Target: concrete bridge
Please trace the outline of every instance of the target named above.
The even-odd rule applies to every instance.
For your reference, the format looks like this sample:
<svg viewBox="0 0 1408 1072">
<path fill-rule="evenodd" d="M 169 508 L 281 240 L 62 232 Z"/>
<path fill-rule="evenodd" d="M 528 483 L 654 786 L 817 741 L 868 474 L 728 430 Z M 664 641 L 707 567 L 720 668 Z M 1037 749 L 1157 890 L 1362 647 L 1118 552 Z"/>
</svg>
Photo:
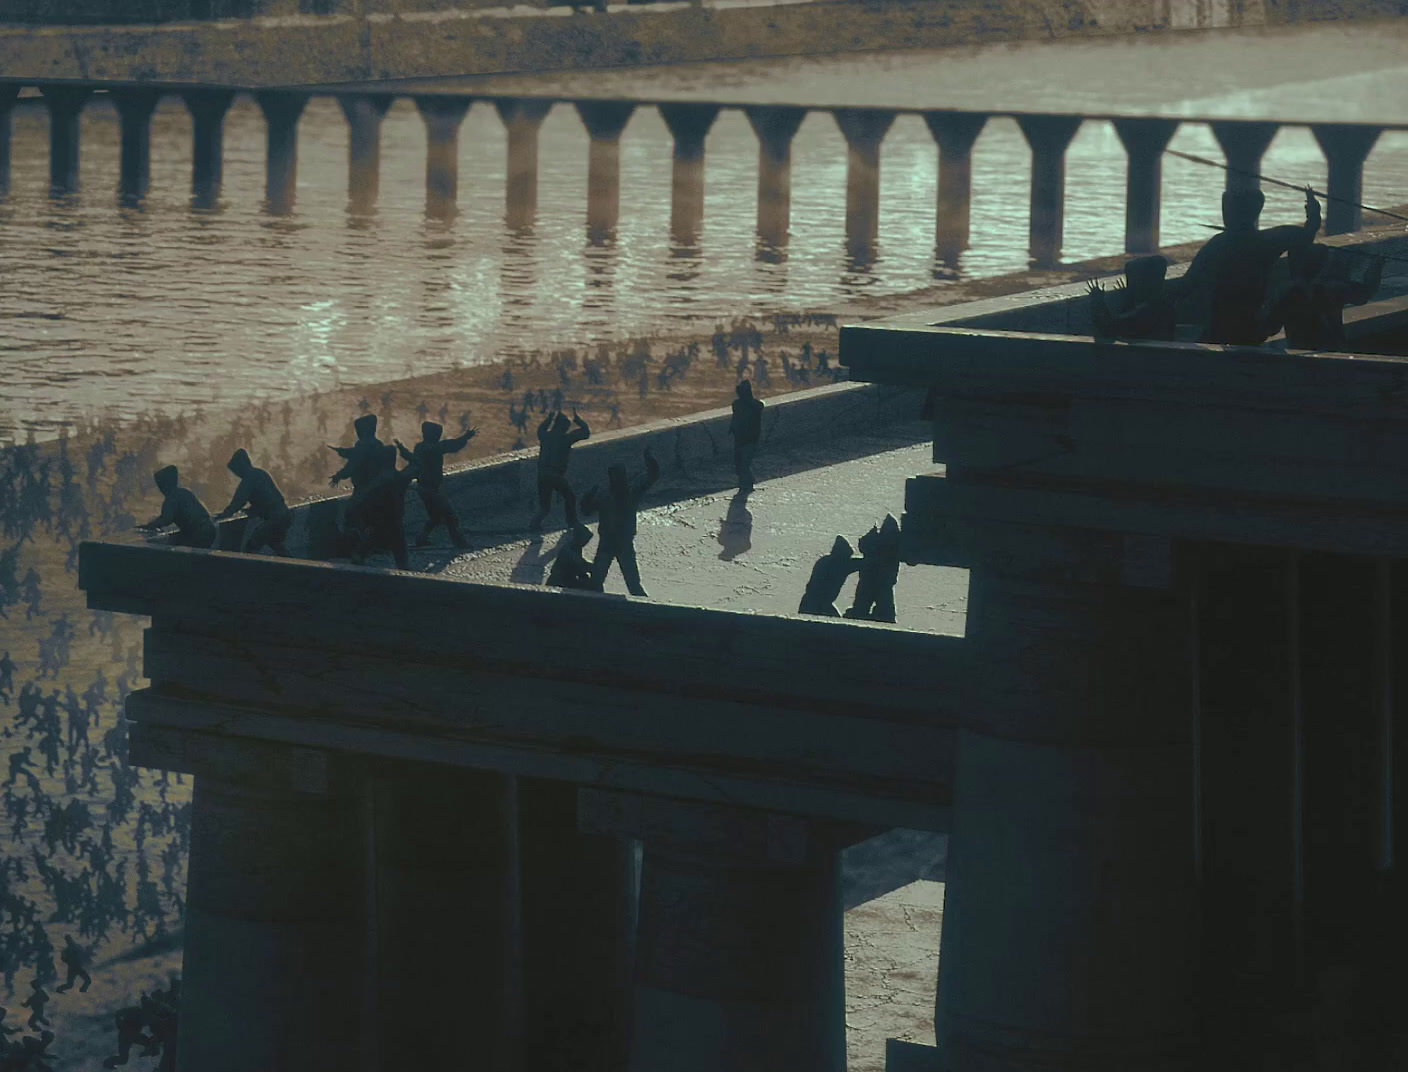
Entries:
<svg viewBox="0 0 1408 1072">
<path fill-rule="evenodd" d="M 970 606 L 963 637 L 923 635 L 879 625 L 705 609 L 333 565 L 151 546 L 83 545 L 81 579 L 92 607 L 149 616 L 145 690 L 128 699 L 133 762 L 195 774 L 180 1069 L 465 1067 L 703 1072 L 845 1068 L 837 852 L 894 824 L 951 832 L 935 1051 L 896 1048 L 895 1069 L 1237 1069 L 1310 1044 L 1295 1032 L 1348 1010 L 1373 1067 L 1390 1067 L 1400 1021 L 1405 808 L 1400 674 L 1407 523 L 1408 365 L 1403 358 L 1169 344 L 1096 343 L 1080 332 L 1074 288 L 1030 298 L 843 328 L 842 359 L 862 381 L 789 399 L 780 427 L 872 422 L 934 390 L 934 457 L 944 468 L 909 480 L 903 525 L 906 561 L 967 568 Z M 706 452 L 708 418 L 588 441 L 587 473 L 650 442 L 663 459 Z M 1358 349 L 1401 347 L 1407 302 L 1394 298 L 1364 312 L 1351 327 Z M 521 497 L 519 461 L 452 474 L 453 495 Z M 295 552 L 316 557 L 341 500 L 300 509 Z M 643 873 L 632 874 L 632 840 L 644 842 Z M 415 1026 L 381 1039 L 376 1024 Z"/>
</svg>

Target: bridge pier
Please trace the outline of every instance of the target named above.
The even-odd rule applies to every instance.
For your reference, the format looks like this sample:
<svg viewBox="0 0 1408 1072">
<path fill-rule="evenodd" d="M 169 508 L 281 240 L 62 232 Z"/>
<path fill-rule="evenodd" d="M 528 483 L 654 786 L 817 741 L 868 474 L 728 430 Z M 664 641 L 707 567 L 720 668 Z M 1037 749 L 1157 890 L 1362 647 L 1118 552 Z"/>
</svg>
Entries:
<svg viewBox="0 0 1408 1072">
<path fill-rule="evenodd" d="M 2 85 L 0 89 L 0 196 L 7 194 L 10 188 L 11 177 L 12 109 L 17 99 L 21 87 L 17 85 Z"/>
<path fill-rule="evenodd" d="M 506 224 L 513 231 L 532 227 L 536 218 L 538 199 L 538 162 L 540 129 L 554 102 L 528 98 L 496 99 L 494 104 L 507 133 Z"/>
<path fill-rule="evenodd" d="M 935 254 L 940 262 L 951 267 L 956 265 L 959 254 L 969 246 L 971 197 L 972 149 L 987 120 L 987 116 L 980 113 L 925 112 L 925 121 L 938 147 L 939 158 Z"/>
<path fill-rule="evenodd" d="M 807 113 L 806 108 L 783 106 L 756 106 L 743 109 L 759 141 L 759 163 L 757 229 L 759 240 L 767 250 L 778 251 L 787 245 L 790 228 L 790 174 L 792 141 Z"/>
<path fill-rule="evenodd" d="M 381 124 L 394 99 L 390 94 L 339 95 L 338 102 L 348 124 L 348 182 L 349 212 L 355 215 L 368 215 L 373 211 L 379 194 L 379 176 Z"/>
<path fill-rule="evenodd" d="M 839 852 L 844 838 L 826 822 L 703 803 L 584 789 L 584 822 L 595 828 L 644 840 L 637 939 L 630 1072 L 775 1072 L 779 1069 L 844 1072 L 846 1065 L 843 934 Z"/>
<path fill-rule="evenodd" d="M 308 95 L 280 91 L 256 92 L 255 98 L 266 120 L 267 132 L 266 183 L 266 208 L 271 214 L 281 215 L 291 212 L 296 198 L 297 166 L 297 127 L 308 100 Z"/>
<path fill-rule="evenodd" d="M 968 637 L 983 714 L 967 719 L 959 735 L 935 1028 L 942 1069 L 1173 1069 L 1198 1068 L 1197 892 L 1193 864 L 1188 604 L 1174 591 L 1028 579 L 975 568 L 970 576 Z"/>
<path fill-rule="evenodd" d="M 347 773 L 330 763 L 326 753 L 243 745 L 237 750 L 222 749 L 225 769 L 202 768 L 194 783 L 183 964 L 183 994 L 177 1059 L 178 1072 L 239 1072 L 250 1067 L 345 1072 L 360 1065 L 364 863 L 359 804 Z M 246 757 L 242 762 L 230 762 L 230 750 Z"/>
<path fill-rule="evenodd" d="M 843 108 L 833 110 L 833 115 L 848 144 L 846 234 L 848 257 L 857 265 L 867 265 L 873 260 L 878 239 L 878 226 L 880 183 L 880 149 L 884 138 L 895 118 L 896 112 Z"/>
<path fill-rule="evenodd" d="M 634 103 L 613 101 L 579 101 L 574 104 L 590 137 L 588 176 L 588 198 L 587 221 L 588 239 L 591 244 L 604 244 L 614 239 L 619 217 L 619 139 L 635 108 Z"/>
<path fill-rule="evenodd" d="M 1177 120 L 1151 119 L 1116 119 L 1111 120 L 1128 157 L 1126 200 L 1125 252 L 1133 254 L 1148 254 L 1157 252 L 1160 242 L 1162 156 L 1179 125 Z"/>
<path fill-rule="evenodd" d="M 674 139 L 672 173 L 671 238 L 679 246 L 692 247 L 697 244 L 704 214 L 704 181 L 705 140 L 721 109 L 717 105 L 677 104 L 659 104 L 658 109 Z"/>
<path fill-rule="evenodd" d="M 93 91 L 89 88 L 70 86 L 48 85 L 41 87 L 41 93 L 49 112 L 50 120 L 50 182 L 53 193 L 69 193 L 77 190 L 79 182 L 80 140 L 80 120 L 83 108 Z"/>
<path fill-rule="evenodd" d="M 1352 232 L 1361 228 L 1362 212 L 1359 205 L 1363 198 L 1363 170 L 1366 159 L 1379 137 L 1382 128 L 1336 124 L 1316 124 L 1310 128 L 1328 162 L 1327 193 L 1331 199 L 1326 202 L 1324 233 L 1330 235 Z"/>
<path fill-rule="evenodd" d="M 447 220 L 453 218 L 457 211 L 459 131 L 472 102 L 472 98 L 436 96 L 416 96 L 415 103 L 425 124 L 427 136 L 426 179 L 426 215 L 431 219 Z"/>
<path fill-rule="evenodd" d="M 219 197 L 223 168 L 223 122 L 234 97 L 233 91 L 219 90 L 192 90 L 180 94 L 191 116 L 193 127 L 193 157 L 192 178 L 193 206 L 200 208 L 212 208 Z"/>
<path fill-rule="evenodd" d="M 127 202 L 138 202 L 147 194 L 150 181 L 150 131 L 152 115 L 161 95 L 159 91 L 139 89 L 123 89 L 112 91 L 113 102 L 119 114 L 121 133 L 119 191 L 121 199 Z"/>
<path fill-rule="evenodd" d="M 1019 116 L 1017 121 L 1032 153 L 1031 193 L 1030 198 L 1029 246 L 1032 263 L 1034 267 L 1052 267 L 1059 263 L 1063 235 L 1064 213 L 1065 159 L 1068 146 L 1080 127 L 1082 119 L 1076 116 Z"/>
<path fill-rule="evenodd" d="M 635 931 L 636 877 L 634 844 L 613 832 L 583 827 L 579 820 L 578 786 L 573 783 L 523 777 L 518 779 L 518 816 L 521 851 L 522 973 L 526 1024 L 541 1026 L 526 1031 L 524 1068 L 542 1072 L 619 1072 L 625 1066 L 630 1024 L 629 990 Z"/>
<path fill-rule="evenodd" d="M 1227 164 L 1226 190 L 1259 190 L 1261 185 L 1260 172 L 1262 158 L 1279 129 L 1279 124 L 1270 122 L 1216 121 L 1210 127 L 1224 154 Z"/>
<path fill-rule="evenodd" d="M 371 915 L 375 1022 L 387 1032 L 374 1040 L 374 1067 L 385 1072 L 413 1068 L 459 1069 L 470 1065 L 485 1072 L 516 1071 L 522 1028 L 519 982 L 519 922 L 514 787 L 512 779 L 501 774 L 460 771 L 419 763 L 396 763 L 369 779 L 373 887 Z"/>
</svg>

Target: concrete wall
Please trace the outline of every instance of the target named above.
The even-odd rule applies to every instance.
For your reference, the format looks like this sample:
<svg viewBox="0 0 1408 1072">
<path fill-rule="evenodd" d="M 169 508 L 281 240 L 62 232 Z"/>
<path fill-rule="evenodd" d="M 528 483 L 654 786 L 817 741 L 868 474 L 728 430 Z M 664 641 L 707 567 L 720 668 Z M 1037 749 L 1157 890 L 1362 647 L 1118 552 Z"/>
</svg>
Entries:
<svg viewBox="0 0 1408 1072">
<path fill-rule="evenodd" d="M 444 0 L 0 0 L 0 71 L 7 80 L 68 80 L 213 84 L 249 87 L 535 71 L 986 43 L 1030 39 L 1404 14 L 1408 0 L 1001 0 L 816 0 L 798 3 L 733 5 L 732 0 L 646 4 L 570 16 L 564 6 L 547 15 L 544 0 L 493 9 L 464 0 L 447 10 Z M 216 15 L 227 19 L 249 11 L 267 17 L 217 22 L 167 21 L 157 25 L 115 25 Z M 89 22 L 102 16 L 113 25 L 2 25 L 31 22 Z"/>
</svg>

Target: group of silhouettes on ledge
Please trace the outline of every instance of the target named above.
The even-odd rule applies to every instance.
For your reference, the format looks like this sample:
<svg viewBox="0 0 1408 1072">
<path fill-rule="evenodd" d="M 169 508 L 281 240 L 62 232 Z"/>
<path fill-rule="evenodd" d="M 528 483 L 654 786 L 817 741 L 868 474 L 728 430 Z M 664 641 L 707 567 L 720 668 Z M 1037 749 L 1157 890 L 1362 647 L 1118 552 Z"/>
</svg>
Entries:
<svg viewBox="0 0 1408 1072">
<path fill-rule="evenodd" d="M 352 487 L 339 537 L 338 554 L 360 564 L 376 552 L 390 553 L 399 569 L 409 568 L 404 526 L 405 495 L 414 483 L 427 516 L 414 546 L 428 546 L 436 529 L 444 526 L 454 547 L 468 548 L 455 508 L 444 490 L 444 458 L 464 448 L 477 431 L 468 427 L 461 436 L 445 439 L 441 424 L 426 420 L 422 425 L 423 440 L 410 450 L 398 440 L 388 445 L 377 438 L 377 416 L 368 413 L 353 421 L 357 441 L 348 447 L 330 446 L 346 463 L 328 481 L 334 487 L 347 479 Z M 617 564 L 632 595 L 644 596 L 635 554 L 636 515 L 644 495 L 660 476 L 660 465 L 648 448 L 644 451 L 645 473 L 633 478 L 620 463 L 608 467 L 606 488 L 595 486 L 579 499 L 567 478 L 572 447 L 592 435 L 587 422 L 574 410 L 570 420 L 563 412 L 549 412 L 538 427 L 537 508 L 527 527 L 539 532 L 557 497 L 561 497 L 570 534 L 558 553 L 548 583 L 560 587 L 601 591 L 612 563 Z M 292 514 L 271 474 L 254 466 L 246 449 L 237 449 L 227 466 L 240 482 L 226 509 L 213 516 L 190 489 L 180 486 L 177 467 L 169 465 L 156 471 L 153 478 L 165 501 L 160 515 L 138 528 L 148 531 L 175 528 L 172 545 L 211 549 L 219 543 L 216 523 L 244 509 L 249 517 L 241 550 L 258 553 L 266 548 L 285 557 Z M 761 440 L 763 402 L 754 396 L 747 380 L 737 386 L 730 431 L 734 441 L 734 462 L 740 489 L 745 495 L 754 489 L 752 464 Z M 582 513 L 599 515 L 597 552 L 589 565 L 582 552 L 594 535 L 578 519 L 579 504 Z M 398 470 L 398 456 L 408 463 Z"/>
<path fill-rule="evenodd" d="M 1181 311 L 1199 326 L 1197 342 L 1258 347 L 1283 329 L 1288 349 L 1338 351 L 1347 346 L 1342 316 L 1345 306 L 1365 304 L 1380 287 L 1383 260 L 1374 256 L 1362 281 L 1332 272 L 1331 249 L 1314 241 L 1321 224 L 1320 206 L 1312 189 L 1305 188 L 1305 224 L 1257 229 L 1265 196 L 1258 190 L 1228 190 L 1222 197 L 1224 228 L 1201 248 L 1178 285 L 1165 285 L 1167 262 L 1160 256 L 1139 257 L 1126 263 L 1124 282 L 1117 284 L 1112 300 L 1095 281 L 1088 285 L 1096 337 L 1174 341 Z M 1288 284 L 1273 294 L 1273 273 L 1282 254 L 1287 255 Z"/>
</svg>

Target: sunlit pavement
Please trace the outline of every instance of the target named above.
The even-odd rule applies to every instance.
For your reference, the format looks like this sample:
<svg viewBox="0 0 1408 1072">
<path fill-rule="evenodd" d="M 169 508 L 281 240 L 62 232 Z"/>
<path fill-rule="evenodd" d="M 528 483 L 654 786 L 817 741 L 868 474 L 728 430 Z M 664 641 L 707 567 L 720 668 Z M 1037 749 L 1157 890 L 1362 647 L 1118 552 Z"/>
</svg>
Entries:
<svg viewBox="0 0 1408 1072">
<path fill-rule="evenodd" d="M 755 464 L 756 490 L 744 499 L 734 490 L 715 490 L 732 479 L 731 461 L 661 478 L 638 515 L 637 556 L 643 584 L 651 600 L 703 607 L 794 614 L 815 561 L 829 550 L 836 535 L 844 535 L 853 543 L 888 512 L 901 516 L 906 478 L 935 469 L 928 442 L 914 443 L 924 426 L 915 424 L 887 436 L 845 437 L 830 443 L 760 454 Z M 444 546 L 412 552 L 412 566 L 475 582 L 543 584 L 564 536 L 560 501 L 548 521 L 560 527 L 535 539 L 527 531 L 528 516 L 461 517 L 469 540 L 480 549 L 450 559 Z M 965 570 L 902 566 L 896 594 L 898 624 L 909 629 L 955 634 L 963 631 L 967 586 Z M 618 568 L 613 566 L 606 583 L 607 597 L 627 594 Z M 850 580 L 837 603 L 845 611 L 856 583 Z M 596 551 L 595 538 L 584 550 L 589 561 Z"/>
</svg>

